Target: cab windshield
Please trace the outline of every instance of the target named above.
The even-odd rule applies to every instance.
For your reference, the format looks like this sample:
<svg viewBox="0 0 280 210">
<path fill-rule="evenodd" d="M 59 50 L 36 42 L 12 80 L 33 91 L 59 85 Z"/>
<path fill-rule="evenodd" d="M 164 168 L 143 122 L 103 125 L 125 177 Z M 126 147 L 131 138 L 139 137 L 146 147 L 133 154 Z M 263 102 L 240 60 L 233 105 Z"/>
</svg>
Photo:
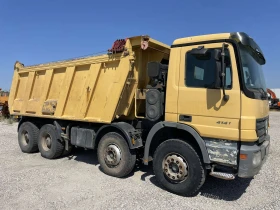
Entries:
<svg viewBox="0 0 280 210">
<path fill-rule="evenodd" d="M 266 83 L 264 77 L 262 66 L 258 61 L 258 57 L 256 53 L 254 53 L 251 49 L 244 46 L 245 45 L 240 44 L 240 51 L 241 59 L 243 70 L 245 84 L 247 88 L 248 89 L 255 92 L 256 91 L 261 92 L 261 96 L 266 94 Z"/>
</svg>

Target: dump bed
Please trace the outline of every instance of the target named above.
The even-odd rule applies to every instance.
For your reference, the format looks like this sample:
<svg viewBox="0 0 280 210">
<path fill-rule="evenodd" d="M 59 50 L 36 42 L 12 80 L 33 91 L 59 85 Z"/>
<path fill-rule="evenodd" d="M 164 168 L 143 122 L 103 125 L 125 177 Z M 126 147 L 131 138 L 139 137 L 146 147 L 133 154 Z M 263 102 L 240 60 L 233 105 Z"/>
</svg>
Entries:
<svg viewBox="0 0 280 210">
<path fill-rule="evenodd" d="M 134 118 L 135 109 L 134 102 L 135 93 L 137 89 L 145 88 L 149 80 L 147 73 L 146 66 L 149 61 L 161 61 L 164 59 L 168 60 L 170 50 L 169 46 L 152 39 L 147 36 L 139 36 L 121 40 L 117 40 L 106 54 L 37 65 L 31 66 L 25 66 L 19 62 L 15 62 L 13 79 L 9 99 L 9 104 L 11 115 L 15 115 L 41 117 L 105 123 L 110 123 L 116 118 Z M 137 109 L 143 108 L 141 102 Z"/>
</svg>

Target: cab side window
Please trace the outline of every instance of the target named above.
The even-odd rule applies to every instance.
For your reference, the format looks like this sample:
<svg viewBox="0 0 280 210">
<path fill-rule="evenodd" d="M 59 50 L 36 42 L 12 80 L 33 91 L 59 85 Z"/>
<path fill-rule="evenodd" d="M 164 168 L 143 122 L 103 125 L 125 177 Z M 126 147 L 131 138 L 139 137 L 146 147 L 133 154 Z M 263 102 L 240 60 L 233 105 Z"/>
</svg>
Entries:
<svg viewBox="0 0 280 210">
<path fill-rule="evenodd" d="M 189 52 L 186 53 L 186 58 L 185 81 L 185 85 L 189 87 L 202 88 L 211 88 L 215 82 L 216 72 L 216 61 L 213 56 L 214 49 L 210 49 L 211 54 L 207 57 L 200 58 L 193 55 Z M 228 50 L 226 50 L 226 68 L 225 72 L 226 74 L 226 79 L 225 86 L 226 84 L 226 89 L 231 89 L 232 87 L 232 71 L 230 63 L 230 59 Z"/>
</svg>

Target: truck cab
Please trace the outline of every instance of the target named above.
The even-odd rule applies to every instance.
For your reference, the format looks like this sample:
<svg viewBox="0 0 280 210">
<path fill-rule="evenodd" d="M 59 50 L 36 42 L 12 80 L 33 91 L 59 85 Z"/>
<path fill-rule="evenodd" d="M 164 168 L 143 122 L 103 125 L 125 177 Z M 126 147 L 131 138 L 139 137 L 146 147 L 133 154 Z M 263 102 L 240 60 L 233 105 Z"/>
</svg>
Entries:
<svg viewBox="0 0 280 210">
<path fill-rule="evenodd" d="M 224 179 L 234 179 L 236 175 L 240 177 L 252 177 L 258 173 L 269 152 L 270 137 L 268 133 L 269 117 L 269 109 L 266 91 L 266 86 L 262 67 L 265 63 L 265 59 L 259 46 L 246 33 L 229 33 L 205 35 L 178 39 L 174 41 L 171 47 L 168 69 L 168 76 L 166 89 L 165 116 L 164 123 L 157 129 L 163 129 L 169 123 L 181 131 L 181 138 L 189 139 L 197 135 L 195 147 L 199 148 L 201 158 L 212 175 Z M 165 175 L 170 178 L 171 171 L 167 169 Z M 191 137 L 182 130 L 194 133 Z M 162 181 L 164 185 L 169 186 L 166 181 Z M 178 160 L 183 159 L 177 155 Z"/>
</svg>

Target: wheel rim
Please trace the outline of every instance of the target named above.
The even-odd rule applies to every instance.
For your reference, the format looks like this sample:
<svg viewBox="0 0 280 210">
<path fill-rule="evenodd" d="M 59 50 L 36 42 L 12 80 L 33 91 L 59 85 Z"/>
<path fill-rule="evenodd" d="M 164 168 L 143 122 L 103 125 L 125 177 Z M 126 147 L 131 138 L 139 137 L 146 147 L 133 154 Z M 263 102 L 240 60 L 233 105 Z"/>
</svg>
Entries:
<svg viewBox="0 0 280 210">
<path fill-rule="evenodd" d="M 49 151 L 51 148 L 52 144 L 52 140 L 51 136 L 47 133 L 43 135 L 42 138 L 42 146 L 45 151 Z"/>
<path fill-rule="evenodd" d="M 187 179 L 189 171 L 188 164 L 185 158 L 182 156 L 178 154 L 169 154 L 165 156 L 162 163 L 162 167 L 164 175 L 168 178 L 169 181 L 176 182 L 181 182 Z"/>
<path fill-rule="evenodd" d="M 27 146 L 29 143 L 29 135 L 27 131 L 25 129 L 23 132 L 22 130 L 21 137 L 21 141 L 24 146 Z"/>
<path fill-rule="evenodd" d="M 110 144 L 110 146 L 109 144 L 105 150 L 104 155 L 104 159 L 106 163 L 109 167 L 114 167 L 118 165 L 120 163 L 121 159 L 121 152 L 120 148 L 116 145 L 114 144 Z"/>
</svg>

